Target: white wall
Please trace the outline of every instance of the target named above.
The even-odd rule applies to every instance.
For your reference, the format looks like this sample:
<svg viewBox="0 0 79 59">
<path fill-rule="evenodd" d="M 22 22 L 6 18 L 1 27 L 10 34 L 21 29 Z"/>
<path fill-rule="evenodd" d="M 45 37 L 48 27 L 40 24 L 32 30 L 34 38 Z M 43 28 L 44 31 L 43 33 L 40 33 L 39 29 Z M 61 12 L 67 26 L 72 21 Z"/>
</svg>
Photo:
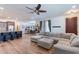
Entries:
<svg viewBox="0 0 79 59">
<path fill-rule="evenodd" d="M 65 17 L 63 16 L 58 16 L 60 17 L 51 18 L 51 28 L 51 32 L 56 33 L 65 33 Z M 52 26 L 60 26 L 60 28 L 53 28 Z"/>
</svg>

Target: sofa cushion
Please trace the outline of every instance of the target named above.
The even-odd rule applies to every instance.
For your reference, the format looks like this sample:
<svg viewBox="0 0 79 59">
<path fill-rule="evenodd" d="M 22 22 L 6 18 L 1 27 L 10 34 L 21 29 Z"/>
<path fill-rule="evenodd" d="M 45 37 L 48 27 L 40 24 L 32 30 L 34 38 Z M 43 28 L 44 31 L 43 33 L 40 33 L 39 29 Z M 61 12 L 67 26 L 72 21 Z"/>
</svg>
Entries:
<svg viewBox="0 0 79 59">
<path fill-rule="evenodd" d="M 61 33 L 60 37 L 62 38 L 69 39 L 70 39 L 70 38 L 72 34 L 73 33 Z"/>
<path fill-rule="evenodd" d="M 44 35 L 47 36 L 51 33 L 49 32 L 45 32 Z"/>
<path fill-rule="evenodd" d="M 53 37 L 61 38 L 60 37 L 60 33 L 56 33 L 56 35 L 54 32 Z"/>
<path fill-rule="evenodd" d="M 70 38 L 71 43 L 72 41 L 75 37 L 76 37 L 78 36 L 73 33 Z"/>
<path fill-rule="evenodd" d="M 79 37 L 75 37 L 70 44 L 72 46 L 79 47 Z"/>
<path fill-rule="evenodd" d="M 40 32 L 40 33 L 37 34 L 39 35 L 44 35 L 45 33 L 44 32 Z"/>
<path fill-rule="evenodd" d="M 61 33 L 49 33 L 49 35 L 47 36 L 51 37 L 55 37 L 60 38 Z"/>
</svg>

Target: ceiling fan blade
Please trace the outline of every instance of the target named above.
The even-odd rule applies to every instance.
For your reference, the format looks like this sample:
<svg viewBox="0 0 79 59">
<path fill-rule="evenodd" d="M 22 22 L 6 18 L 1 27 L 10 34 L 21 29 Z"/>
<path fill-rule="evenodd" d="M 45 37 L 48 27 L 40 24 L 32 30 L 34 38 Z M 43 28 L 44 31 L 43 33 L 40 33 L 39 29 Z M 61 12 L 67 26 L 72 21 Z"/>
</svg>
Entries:
<svg viewBox="0 0 79 59">
<path fill-rule="evenodd" d="M 38 4 L 36 8 L 36 10 L 39 10 L 41 8 L 41 4 Z"/>
<path fill-rule="evenodd" d="M 40 13 L 38 12 L 35 13 L 38 15 L 40 15 Z"/>
<path fill-rule="evenodd" d="M 45 10 L 37 10 L 40 12 L 48 12 Z"/>
<path fill-rule="evenodd" d="M 32 8 L 26 7 L 26 8 L 34 11 Z"/>
</svg>

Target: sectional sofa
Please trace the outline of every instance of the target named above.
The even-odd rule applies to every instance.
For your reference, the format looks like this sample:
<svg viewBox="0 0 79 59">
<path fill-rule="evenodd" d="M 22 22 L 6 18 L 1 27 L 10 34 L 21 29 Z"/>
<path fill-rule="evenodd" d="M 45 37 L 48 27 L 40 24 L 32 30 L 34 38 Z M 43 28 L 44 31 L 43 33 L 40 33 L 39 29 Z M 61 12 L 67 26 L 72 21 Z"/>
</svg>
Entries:
<svg viewBox="0 0 79 59">
<path fill-rule="evenodd" d="M 79 53 L 79 37 L 76 35 L 72 33 L 47 33 L 47 32 L 44 32 L 44 33 L 43 32 L 36 35 L 36 36 L 33 37 L 33 35 L 31 39 L 33 41 L 37 43 L 37 45 L 38 45 L 47 49 L 49 49 L 49 48 L 54 47 L 55 48 L 55 52 L 52 51 L 51 53 L 61 53 L 61 54 L 64 54 L 64 53 Z M 56 44 L 53 44 L 54 43 L 54 40 L 57 40 L 58 42 Z M 48 41 L 46 41 L 46 40 L 49 40 L 50 42 L 49 44 Z M 45 39 L 46 38 L 46 40 Z M 49 38 L 47 39 L 47 38 Z M 39 38 L 38 37 L 39 37 Z M 44 38 L 44 39 L 43 38 Z M 53 40 L 53 41 L 52 41 Z M 44 41 L 45 41 L 45 42 Z M 44 43 L 45 43 L 45 44 Z"/>
</svg>

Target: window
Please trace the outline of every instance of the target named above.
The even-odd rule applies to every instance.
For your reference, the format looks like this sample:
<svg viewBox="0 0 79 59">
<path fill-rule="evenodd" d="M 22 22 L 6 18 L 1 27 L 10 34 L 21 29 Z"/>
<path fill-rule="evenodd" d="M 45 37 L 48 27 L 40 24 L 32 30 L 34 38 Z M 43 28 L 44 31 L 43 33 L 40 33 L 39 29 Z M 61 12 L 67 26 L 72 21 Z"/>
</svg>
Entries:
<svg viewBox="0 0 79 59">
<path fill-rule="evenodd" d="M 48 24 L 49 25 L 47 20 L 46 22 L 45 20 L 45 32 L 50 32 L 49 28 Z"/>
</svg>

